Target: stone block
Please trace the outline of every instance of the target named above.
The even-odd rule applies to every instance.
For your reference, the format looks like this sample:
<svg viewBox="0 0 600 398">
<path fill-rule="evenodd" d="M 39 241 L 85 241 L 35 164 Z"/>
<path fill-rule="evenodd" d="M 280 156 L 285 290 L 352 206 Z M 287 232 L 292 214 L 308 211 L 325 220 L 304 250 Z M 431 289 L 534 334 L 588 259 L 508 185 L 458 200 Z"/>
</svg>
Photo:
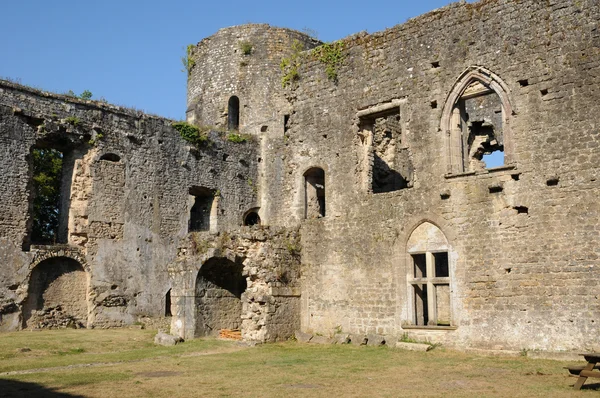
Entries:
<svg viewBox="0 0 600 398">
<path fill-rule="evenodd" d="M 314 335 L 306 333 L 300 331 L 296 331 L 295 333 L 295 337 L 298 342 L 302 343 L 306 343 L 310 342 Z"/>
<path fill-rule="evenodd" d="M 425 352 L 430 350 L 433 347 L 427 344 L 413 343 L 400 342 L 396 342 L 396 348 L 405 349 L 403 350 L 420 351 Z"/>
<path fill-rule="evenodd" d="M 181 337 L 171 335 L 163 332 L 160 332 L 155 335 L 154 342 L 156 345 L 169 346 L 174 346 L 179 343 L 184 341 Z"/>
<path fill-rule="evenodd" d="M 335 342 L 335 340 L 334 339 L 323 336 L 319 336 L 316 335 L 315 337 L 314 335 L 310 341 L 310 343 L 319 344 L 334 344 Z"/>
<path fill-rule="evenodd" d="M 362 335 L 351 335 L 351 343 L 354 345 L 365 345 L 367 344 L 367 340 L 366 336 Z"/>
<path fill-rule="evenodd" d="M 367 345 L 370 346 L 380 346 L 385 344 L 385 339 L 383 336 L 374 334 L 368 334 L 367 337 Z"/>
<path fill-rule="evenodd" d="M 351 340 L 349 334 L 339 333 L 333 337 L 334 343 L 335 344 L 349 344 Z"/>
</svg>

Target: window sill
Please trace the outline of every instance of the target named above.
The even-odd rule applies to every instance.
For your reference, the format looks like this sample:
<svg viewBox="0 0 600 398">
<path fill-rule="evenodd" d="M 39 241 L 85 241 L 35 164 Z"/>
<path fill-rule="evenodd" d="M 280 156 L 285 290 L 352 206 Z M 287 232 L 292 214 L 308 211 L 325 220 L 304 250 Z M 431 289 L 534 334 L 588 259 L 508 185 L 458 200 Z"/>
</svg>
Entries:
<svg viewBox="0 0 600 398">
<path fill-rule="evenodd" d="M 401 329 L 420 330 L 456 330 L 459 328 L 456 326 L 429 326 L 409 325 L 403 325 Z"/>
<path fill-rule="evenodd" d="M 446 174 L 443 176 L 447 179 L 451 179 L 464 177 L 477 176 L 492 174 L 504 174 L 501 172 L 512 172 L 517 168 L 516 164 L 509 164 L 500 166 L 488 169 L 484 169 L 475 171 L 471 171 L 459 173 L 452 173 Z"/>
</svg>

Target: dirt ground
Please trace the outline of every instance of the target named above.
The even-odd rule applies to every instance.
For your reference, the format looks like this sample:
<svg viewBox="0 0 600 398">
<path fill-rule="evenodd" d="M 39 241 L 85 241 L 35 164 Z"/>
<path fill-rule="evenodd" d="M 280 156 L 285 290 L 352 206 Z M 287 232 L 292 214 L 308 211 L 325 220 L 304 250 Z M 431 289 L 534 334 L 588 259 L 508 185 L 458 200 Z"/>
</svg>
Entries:
<svg viewBox="0 0 600 398">
<path fill-rule="evenodd" d="M 329 346 L 309 345 L 292 342 L 246 347 L 235 342 L 212 339 L 199 339 L 180 344 L 175 347 L 160 347 L 152 345 L 154 331 L 117 329 L 113 330 L 64 330 L 0 334 L 0 397 L 245 397 L 433 397 L 563 397 L 598 396 L 600 383 L 590 378 L 582 391 L 573 391 L 574 380 L 563 367 L 571 363 L 531 359 L 526 357 L 502 358 L 471 355 L 438 347 L 430 352 L 414 352 L 384 347 Z"/>
</svg>

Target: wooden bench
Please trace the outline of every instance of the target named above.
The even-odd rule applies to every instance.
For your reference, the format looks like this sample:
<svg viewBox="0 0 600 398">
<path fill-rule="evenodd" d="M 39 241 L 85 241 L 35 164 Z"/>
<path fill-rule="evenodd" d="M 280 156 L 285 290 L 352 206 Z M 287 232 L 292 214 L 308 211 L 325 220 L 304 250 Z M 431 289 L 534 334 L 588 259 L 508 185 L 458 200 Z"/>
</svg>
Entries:
<svg viewBox="0 0 600 398">
<path fill-rule="evenodd" d="M 575 390 L 580 390 L 583 385 L 588 377 L 595 378 L 600 378 L 600 353 L 586 353 L 580 354 L 584 357 L 588 364 L 581 366 L 576 366 L 566 367 L 569 371 L 571 375 L 578 376 L 578 379 L 574 386 Z"/>
</svg>

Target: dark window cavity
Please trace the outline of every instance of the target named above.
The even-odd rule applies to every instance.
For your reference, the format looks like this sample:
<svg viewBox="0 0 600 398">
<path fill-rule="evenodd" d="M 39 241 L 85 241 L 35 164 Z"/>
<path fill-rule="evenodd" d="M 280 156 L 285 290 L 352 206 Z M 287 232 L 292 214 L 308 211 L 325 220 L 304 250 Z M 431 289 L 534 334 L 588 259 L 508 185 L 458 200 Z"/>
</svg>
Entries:
<svg viewBox="0 0 600 398">
<path fill-rule="evenodd" d="M 211 216 L 215 199 L 213 190 L 202 187 L 193 187 L 189 190 L 190 200 L 193 203 L 190 212 L 189 225 L 188 232 L 201 231 L 209 231 L 211 224 Z"/>
<path fill-rule="evenodd" d="M 239 130 L 239 121 L 240 107 L 239 98 L 236 96 L 231 96 L 228 102 L 228 130 Z"/>
<path fill-rule="evenodd" d="M 319 168 L 312 168 L 304 173 L 305 203 L 305 218 L 309 219 L 325 217 L 325 173 L 323 169 Z"/>
<path fill-rule="evenodd" d="M 172 316 L 171 309 L 171 289 L 169 289 L 166 294 L 165 299 L 165 316 L 168 317 Z"/>
<path fill-rule="evenodd" d="M 120 156 L 117 155 L 113 153 L 106 153 L 100 157 L 100 160 L 103 160 L 113 162 L 118 162 L 121 160 Z"/>
<path fill-rule="evenodd" d="M 253 209 L 247 212 L 244 217 L 243 224 L 245 226 L 250 226 L 259 225 L 261 224 L 261 220 L 259 215 L 258 212 L 258 207 L 257 209 Z"/>
</svg>

